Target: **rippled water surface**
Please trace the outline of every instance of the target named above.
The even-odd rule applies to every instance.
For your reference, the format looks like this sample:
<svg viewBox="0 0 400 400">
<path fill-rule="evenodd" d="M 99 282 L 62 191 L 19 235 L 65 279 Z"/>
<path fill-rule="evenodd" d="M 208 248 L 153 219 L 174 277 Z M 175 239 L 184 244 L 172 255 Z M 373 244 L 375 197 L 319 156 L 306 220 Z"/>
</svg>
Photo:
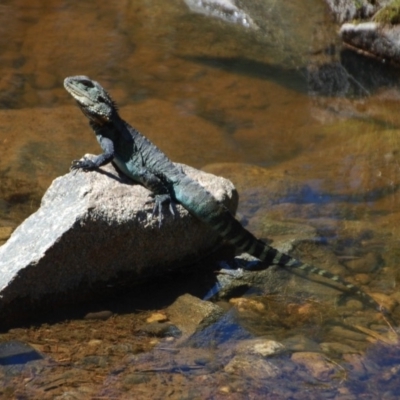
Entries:
<svg viewBox="0 0 400 400">
<path fill-rule="evenodd" d="M 81 320 L 84 310 L 73 310 L 70 322 L 62 315 L 31 328 L 16 328 L 0 335 L 0 341 L 19 339 L 49 357 L 42 365 L 0 370 L 2 398 L 58 398 L 62 399 L 145 398 L 193 399 L 198 398 L 336 398 L 399 398 L 400 356 L 396 333 L 400 316 L 397 293 L 399 250 L 399 131 L 400 125 L 398 71 L 374 61 L 366 60 L 340 48 L 335 25 L 321 0 L 302 0 L 291 6 L 278 1 L 255 2 L 246 9 L 257 28 L 247 27 L 192 12 L 182 0 L 67 1 L 11 0 L 0 3 L 0 244 L 6 240 L 14 228 L 39 207 L 41 197 L 53 179 L 68 172 L 70 162 L 86 153 L 99 153 L 98 146 L 86 120 L 61 85 L 66 76 L 85 74 L 100 82 L 118 102 L 121 116 L 151 139 L 173 159 L 232 179 L 240 194 L 239 218 L 256 236 L 273 238 L 275 245 L 287 245 L 297 239 L 295 256 L 342 275 L 371 293 L 392 312 L 390 321 L 349 296 L 323 285 L 291 279 L 284 293 L 250 293 L 244 303 L 223 303 L 228 312 L 221 323 L 196 336 L 190 345 L 175 349 L 173 341 L 139 335 L 135 329 L 145 321 L 152 308 L 167 307 L 183 290 L 179 285 L 198 276 L 169 282 L 174 289 L 150 287 L 133 308 L 147 311 L 134 313 L 126 298 L 92 307 L 113 309 L 115 316 L 107 320 Z M 263 338 L 282 341 L 288 349 L 285 353 L 252 370 L 246 354 L 239 367 L 226 368 L 242 341 Z M 323 354 L 319 371 L 310 370 L 310 361 L 303 353 Z M 153 288 L 158 298 L 154 303 L 151 295 Z"/>
</svg>

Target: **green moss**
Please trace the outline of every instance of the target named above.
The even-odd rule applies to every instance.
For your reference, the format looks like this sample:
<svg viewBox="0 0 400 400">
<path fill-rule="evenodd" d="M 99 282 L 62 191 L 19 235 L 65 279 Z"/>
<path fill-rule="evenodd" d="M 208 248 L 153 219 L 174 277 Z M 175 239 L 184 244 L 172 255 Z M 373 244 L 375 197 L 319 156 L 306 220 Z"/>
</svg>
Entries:
<svg viewBox="0 0 400 400">
<path fill-rule="evenodd" d="M 373 18 L 374 21 L 377 22 L 384 24 L 390 24 L 395 25 L 400 23 L 400 0 L 393 0 L 392 2 L 385 7 L 378 11 Z"/>
<path fill-rule="evenodd" d="M 361 0 L 355 0 L 354 2 L 356 9 L 361 9 L 361 8 L 363 5 L 363 1 Z"/>
</svg>

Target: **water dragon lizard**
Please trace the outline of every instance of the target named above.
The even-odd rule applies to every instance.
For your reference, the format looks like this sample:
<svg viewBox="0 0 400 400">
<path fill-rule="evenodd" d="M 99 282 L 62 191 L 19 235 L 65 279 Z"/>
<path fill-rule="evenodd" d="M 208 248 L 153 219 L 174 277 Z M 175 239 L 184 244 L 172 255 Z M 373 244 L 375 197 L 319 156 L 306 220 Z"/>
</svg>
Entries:
<svg viewBox="0 0 400 400">
<path fill-rule="evenodd" d="M 145 137 L 132 127 L 119 116 L 117 106 L 105 89 L 97 82 L 92 80 L 86 76 L 75 76 L 64 79 L 64 86 L 76 101 L 89 122 L 104 153 L 91 160 L 86 158 L 72 161 L 71 169 L 87 171 L 94 170 L 112 161 L 121 172 L 133 180 L 141 184 L 151 191 L 154 198 L 153 215 L 158 214 L 161 222 L 163 215 L 163 207 L 168 205 L 171 213 L 174 214 L 173 203 L 179 203 L 194 216 L 208 225 L 213 229 L 225 240 L 235 246 L 237 250 L 248 253 L 265 263 L 266 268 L 270 265 L 278 265 L 283 267 L 294 268 L 324 277 L 342 285 L 363 299 L 376 309 L 384 310 L 373 298 L 356 286 L 348 282 L 337 275 L 325 270 L 300 261 L 286 254 L 280 252 L 257 238 L 242 226 L 240 222 L 221 204 L 197 182 L 188 177 L 180 168 L 173 164 L 167 156 Z"/>
</svg>

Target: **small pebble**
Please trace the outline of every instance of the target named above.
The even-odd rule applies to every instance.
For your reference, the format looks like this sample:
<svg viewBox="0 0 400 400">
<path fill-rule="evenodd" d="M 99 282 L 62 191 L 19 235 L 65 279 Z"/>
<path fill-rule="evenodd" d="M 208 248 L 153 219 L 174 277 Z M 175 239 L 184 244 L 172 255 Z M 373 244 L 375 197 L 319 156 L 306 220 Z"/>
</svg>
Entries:
<svg viewBox="0 0 400 400">
<path fill-rule="evenodd" d="M 147 323 L 158 322 L 166 322 L 168 319 L 166 315 L 162 313 L 157 312 L 150 315 L 146 320 Z"/>
<path fill-rule="evenodd" d="M 112 312 L 110 311 L 108 311 L 104 310 L 106 311 L 93 312 L 86 314 L 84 317 L 85 320 L 106 320 L 112 316 Z"/>
</svg>

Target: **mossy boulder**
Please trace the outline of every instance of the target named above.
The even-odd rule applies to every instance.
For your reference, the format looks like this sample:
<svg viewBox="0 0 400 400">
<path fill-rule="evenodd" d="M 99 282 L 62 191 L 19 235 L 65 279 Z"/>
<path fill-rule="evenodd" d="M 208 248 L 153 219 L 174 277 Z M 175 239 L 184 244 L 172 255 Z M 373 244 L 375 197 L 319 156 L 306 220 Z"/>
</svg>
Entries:
<svg viewBox="0 0 400 400">
<path fill-rule="evenodd" d="M 378 23 L 396 25 L 400 23 L 400 0 L 394 0 L 391 2 L 386 6 L 381 9 L 374 15 L 373 20 Z"/>
</svg>

